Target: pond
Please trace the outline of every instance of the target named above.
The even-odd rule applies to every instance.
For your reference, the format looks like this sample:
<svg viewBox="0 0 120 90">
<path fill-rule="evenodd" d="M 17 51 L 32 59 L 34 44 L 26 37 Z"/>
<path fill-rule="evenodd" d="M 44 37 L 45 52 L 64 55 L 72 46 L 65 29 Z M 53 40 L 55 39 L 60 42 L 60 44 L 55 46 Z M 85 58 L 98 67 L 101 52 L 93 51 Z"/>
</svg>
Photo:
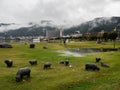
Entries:
<svg viewBox="0 0 120 90">
<path fill-rule="evenodd" d="M 103 52 L 112 51 L 116 51 L 119 49 L 107 48 L 81 48 L 79 49 L 78 47 L 77 49 L 63 50 L 57 50 L 58 53 L 60 53 L 60 56 L 69 56 L 82 57 L 86 55 L 87 54 L 92 53 Z"/>
</svg>

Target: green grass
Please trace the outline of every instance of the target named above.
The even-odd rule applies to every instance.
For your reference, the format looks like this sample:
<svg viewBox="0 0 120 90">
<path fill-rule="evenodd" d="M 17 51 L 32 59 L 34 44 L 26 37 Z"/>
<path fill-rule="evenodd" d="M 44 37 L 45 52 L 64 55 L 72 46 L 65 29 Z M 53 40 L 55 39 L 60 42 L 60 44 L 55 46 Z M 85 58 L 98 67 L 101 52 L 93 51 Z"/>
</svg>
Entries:
<svg viewBox="0 0 120 90">
<path fill-rule="evenodd" d="M 58 65 L 60 60 L 65 60 L 66 56 L 58 56 L 60 55 L 54 51 L 57 50 L 63 49 L 78 48 L 101 48 L 99 47 L 108 48 L 113 48 L 113 43 L 109 42 L 108 42 L 104 44 L 96 44 L 94 41 L 90 42 L 85 41 L 83 42 L 72 42 L 68 43 L 66 47 L 58 43 L 40 43 L 36 44 L 36 48 L 32 49 L 29 48 L 29 44 L 27 45 L 20 43 L 14 43 L 12 44 L 14 48 L 11 49 L 7 48 L 0 48 L 0 86 L 1 90 L 119 90 L 120 86 L 120 53 L 119 51 L 115 52 L 104 52 L 92 54 L 89 54 L 83 57 L 77 57 L 69 56 L 70 60 L 70 64 L 71 63 L 73 67 L 66 67 L 62 65 Z M 104 62 L 109 64 L 112 67 L 108 68 L 105 68 L 101 67 L 99 63 L 97 64 L 100 68 L 100 71 L 94 71 L 96 72 L 90 71 L 85 71 L 84 66 L 87 63 L 94 63 L 97 56 L 101 57 Z M 29 67 L 31 70 L 31 76 L 30 80 L 24 79 L 22 82 L 16 83 L 15 78 L 16 73 L 20 67 L 21 68 L 23 67 Z M 14 66 L 11 68 L 7 68 L 3 61 L 6 59 L 10 59 L 14 61 Z M 52 63 L 52 68 L 49 70 L 43 70 L 43 64 L 48 61 Z M 37 59 L 39 65 L 35 66 L 30 66 L 28 62 L 28 61 L 33 59 Z M 116 42 L 116 48 L 120 47 L 120 42 Z M 49 47 L 46 49 L 41 48 L 45 45 Z"/>
</svg>

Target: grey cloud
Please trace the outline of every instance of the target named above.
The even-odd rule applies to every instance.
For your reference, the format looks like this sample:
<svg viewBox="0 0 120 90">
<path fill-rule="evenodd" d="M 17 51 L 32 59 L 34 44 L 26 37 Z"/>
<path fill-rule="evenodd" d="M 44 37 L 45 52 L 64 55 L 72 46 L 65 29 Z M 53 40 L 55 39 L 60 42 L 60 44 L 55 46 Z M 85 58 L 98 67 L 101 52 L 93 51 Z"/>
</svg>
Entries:
<svg viewBox="0 0 120 90">
<path fill-rule="evenodd" d="M 119 9 L 113 7 L 116 5 L 116 1 L 120 1 L 118 0 L 0 0 L 0 13 L 1 11 L 0 17 L 0 21 L 3 22 L 22 22 L 20 23 L 36 21 L 38 22 L 41 20 L 52 20 L 56 21 L 60 23 L 64 22 L 69 23 L 79 23 L 90 20 L 96 17 L 106 16 L 107 17 L 111 15 L 111 17 L 113 12 L 115 13 L 112 15 L 115 15 L 117 11 L 117 15 L 120 15 L 120 13 L 118 13 Z"/>
</svg>

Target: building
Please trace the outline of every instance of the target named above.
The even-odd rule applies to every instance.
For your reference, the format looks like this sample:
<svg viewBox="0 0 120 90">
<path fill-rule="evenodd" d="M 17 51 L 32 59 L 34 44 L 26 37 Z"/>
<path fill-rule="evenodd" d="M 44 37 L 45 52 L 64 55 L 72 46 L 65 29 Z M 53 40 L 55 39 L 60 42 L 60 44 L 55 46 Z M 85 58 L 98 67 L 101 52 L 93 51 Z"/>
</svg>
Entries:
<svg viewBox="0 0 120 90">
<path fill-rule="evenodd" d="M 80 33 L 80 31 L 75 31 L 74 34 L 70 35 L 73 37 L 82 37 L 83 35 L 84 34 Z"/>
<path fill-rule="evenodd" d="M 63 31 L 61 30 L 50 30 L 52 31 L 48 30 L 50 31 L 46 31 L 46 38 L 48 39 L 55 38 L 62 37 L 63 33 Z"/>
<path fill-rule="evenodd" d="M 37 38 L 33 39 L 33 43 L 34 42 L 37 43 L 35 42 L 40 42 L 40 38 Z"/>
</svg>

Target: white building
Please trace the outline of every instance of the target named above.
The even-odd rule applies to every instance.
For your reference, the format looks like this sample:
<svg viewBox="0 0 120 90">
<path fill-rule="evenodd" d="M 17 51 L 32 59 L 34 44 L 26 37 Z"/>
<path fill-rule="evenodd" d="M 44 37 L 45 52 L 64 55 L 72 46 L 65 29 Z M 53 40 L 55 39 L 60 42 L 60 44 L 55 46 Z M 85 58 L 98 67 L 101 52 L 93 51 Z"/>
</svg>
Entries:
<svg viewBox="0 0 120 90">
<path fill-rule="evenodd" d="M 40 38 L 37 38 L 33 39 L 33 42 L 37 43 L 40 42 Z"/>
<path fill-rule="evenodd" d="M 84 34 L 80 33 L 80 31 L 75 31 L 73 35 L 71 36 L 74 37 L 82 37 L 83 35 Z"/>
</svg>

